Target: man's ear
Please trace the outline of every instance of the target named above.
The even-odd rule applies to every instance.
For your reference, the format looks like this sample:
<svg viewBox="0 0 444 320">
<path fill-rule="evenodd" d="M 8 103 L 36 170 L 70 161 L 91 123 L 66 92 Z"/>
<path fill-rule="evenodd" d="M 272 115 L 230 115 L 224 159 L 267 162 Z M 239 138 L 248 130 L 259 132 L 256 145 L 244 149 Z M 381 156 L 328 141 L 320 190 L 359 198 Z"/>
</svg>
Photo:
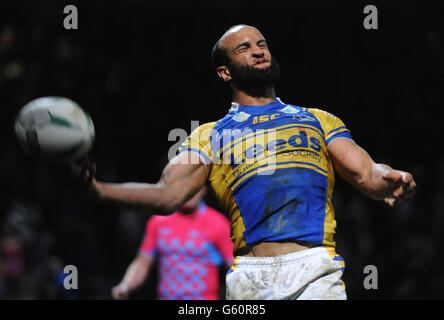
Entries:
<svg viewBox="0 0 444 320">
<path fill-rule="evenodd" d="M 217 73 L 220 78 L 225 82 L 230 81 L 232 79 L 231 76 L 229 69 L 225 66 L 221 66 L 216 68 L 217 72 Z"/>
</svg>

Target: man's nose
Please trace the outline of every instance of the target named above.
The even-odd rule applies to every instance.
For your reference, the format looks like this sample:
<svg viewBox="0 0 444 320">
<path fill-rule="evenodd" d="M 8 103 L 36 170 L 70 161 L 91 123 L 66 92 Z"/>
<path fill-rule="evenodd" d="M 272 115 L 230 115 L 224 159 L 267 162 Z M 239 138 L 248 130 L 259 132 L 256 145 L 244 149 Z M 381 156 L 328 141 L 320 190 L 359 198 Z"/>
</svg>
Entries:
<svg viewBox="0 0 444 320">
<path fill-rule="evenodd" d="M 258 47 L 254 47 L 253 50 L 253 57 L 258 58 L 260 58 L 264 56 L 264 50 L 262 48 Z"/>
</svg>

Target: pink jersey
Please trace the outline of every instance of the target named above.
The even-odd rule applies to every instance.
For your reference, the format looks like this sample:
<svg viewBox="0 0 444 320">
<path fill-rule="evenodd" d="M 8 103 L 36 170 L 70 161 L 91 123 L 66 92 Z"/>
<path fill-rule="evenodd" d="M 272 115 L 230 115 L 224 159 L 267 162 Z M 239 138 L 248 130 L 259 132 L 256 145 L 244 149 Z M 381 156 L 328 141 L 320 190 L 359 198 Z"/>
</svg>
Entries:
<svg viewBox="0 0 444 320">
<path fill-rule="evenodd" d="M 218 266 L 225 261 L 230 262 L 233 258 L 233 244 L 230 238 L 230 228 L 228 219 L 222 214 L 202 203 L 197 211 L 190 214 L 184 214 L 180 212 L 176 212 L 168 216 L 160 216 L 156 215 L 149 219 L 146 225 L 145 236 L 140 248 L 140 253 L 149 256 L 159 255 L 159 273 L 160 277 L 158 288 L 159 299 L 166 300 L 214 300 L 218 299 L 219 280 L 218 275 Z"/>
</svg>

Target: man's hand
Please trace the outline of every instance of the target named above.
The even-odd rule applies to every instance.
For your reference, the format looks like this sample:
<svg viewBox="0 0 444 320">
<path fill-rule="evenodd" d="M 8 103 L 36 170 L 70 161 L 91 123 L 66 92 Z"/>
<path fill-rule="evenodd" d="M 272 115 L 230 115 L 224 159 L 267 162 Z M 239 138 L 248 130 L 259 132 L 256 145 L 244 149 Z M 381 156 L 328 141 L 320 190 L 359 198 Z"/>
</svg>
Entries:
<svg viewBox="0 0 444 320">
<path fill-rule="evenodd" d="M 121 283 L 112 288 L 112 295 L 113 299 L 120 300 L 128 299 L 129 293 L 128 286 L 122 283 Z"/>
<path fill-rule="evenodd" d="M 74 186 L 82 191 L 86 191 L 89 195 L 98 196 L 97 185 L 95 178 L 96 170 L 96 164 L 90 159 L 88 158 L 83 160 L 79 163 L 69 163 L 65 169 L 69 178 Z"/>
<path fill-rule="evenodd" d="M 383 199 L 385 203 L 392 207 L 397 204 L 401 202 L 410 200 L 414 194 L 416 189 L 416 184 L 413 177 L 410 173 L 397 170 L 392 170 L 381 177 L 389 184 L 392 191 L 392 195 Z"/>
</svg>

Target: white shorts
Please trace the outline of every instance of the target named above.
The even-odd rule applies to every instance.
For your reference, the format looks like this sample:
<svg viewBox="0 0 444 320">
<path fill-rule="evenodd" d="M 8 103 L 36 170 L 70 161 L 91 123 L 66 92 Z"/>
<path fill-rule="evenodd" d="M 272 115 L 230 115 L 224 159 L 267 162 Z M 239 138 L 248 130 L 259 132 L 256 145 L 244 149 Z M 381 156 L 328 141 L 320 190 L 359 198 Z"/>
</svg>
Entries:
<svg viewBox="0 0 444 320">
<path fill-rule="evenodd" d="M 341 279 L 344 268 L 344 260 L 336 254 L 333 247 L 316 247 L 289 254 L 273 257 L 236 257 L 233 266 L 228 272 L 226 278 L 226 299 L 231 300 L 306 300 L 346 300 L 345 286 Z"/>
</svg>

